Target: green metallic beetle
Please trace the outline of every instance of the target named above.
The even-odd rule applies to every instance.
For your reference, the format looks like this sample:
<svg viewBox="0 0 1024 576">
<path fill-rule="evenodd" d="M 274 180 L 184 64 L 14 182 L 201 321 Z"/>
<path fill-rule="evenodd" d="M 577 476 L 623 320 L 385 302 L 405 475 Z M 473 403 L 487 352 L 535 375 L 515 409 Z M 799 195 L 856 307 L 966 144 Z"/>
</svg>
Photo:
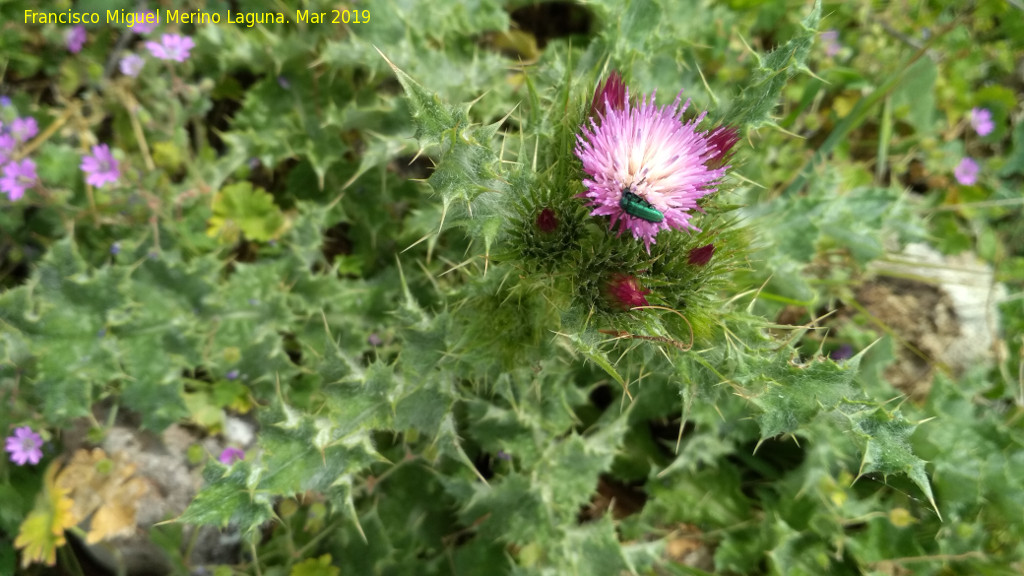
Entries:
<svg viewBox="0 0 1024 576">
<path fill-rule="evenodd" d="M 631 192 L 629 188 L 622 189 L 622 196 L 620 200 L 620 207 L 628 214 L 641 219 L 654 223 L 658 223 L 664 221 L 664 215 L 645 200 L 639 196 Z"/>
</svg>

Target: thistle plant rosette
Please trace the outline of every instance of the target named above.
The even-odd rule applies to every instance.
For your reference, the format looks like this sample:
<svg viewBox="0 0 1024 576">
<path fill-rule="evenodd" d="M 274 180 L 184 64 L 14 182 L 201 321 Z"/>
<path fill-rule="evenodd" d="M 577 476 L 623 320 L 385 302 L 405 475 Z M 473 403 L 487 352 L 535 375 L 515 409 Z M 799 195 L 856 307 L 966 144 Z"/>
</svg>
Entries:
<svg viewBox="0 0 1024 576">
<path fill-rule="evenodd" d="M 680 106 L 681 92 L 670 106 L 656 107 L 654 93 L 635 103 L 630 102 L 628 88 L 624 88 L 621 105 L 610 86 L 618 86 L 617 76 L 612 76 L 595 98 L 604 98 L 605 106 L 596 105 L 597 118 L 591 117 L 578 136 L 575 151 L 588 177 L 582 181 L 587 190 L 578 195 L 588 201 L 592 216 L 610 216 L 610 228 L 619 227 L 618 235 L 628 230 L 637 239 L 643 241 L 648 252 L 658 233 L 669 229 L 699 231 L 691 222 L 693 211 L 700 210 L 697 201 L 715 191 L 727 168 L 719 162 L 728 152 L 723 144 L 735 142 L 728 138 L 718 138 L 724 143 L 712 142 L 712 136 L 720 132 L 701 132 L 697 128 L 706 115 L 705 111 L 686 123 L 682 118 L 690 103 L 689 99 Z"/>
</svg>

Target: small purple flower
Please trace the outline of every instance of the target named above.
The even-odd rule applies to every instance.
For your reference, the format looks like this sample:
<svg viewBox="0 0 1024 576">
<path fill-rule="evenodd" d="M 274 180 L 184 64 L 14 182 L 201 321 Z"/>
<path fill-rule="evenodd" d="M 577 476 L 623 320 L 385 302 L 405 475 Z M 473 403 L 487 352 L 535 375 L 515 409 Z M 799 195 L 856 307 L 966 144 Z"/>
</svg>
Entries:
<svg viewBox="0 0 1024 576">
<path fill-rule="evenodd" d="M 10 98 L 8 96 L 4 95 L 5 96 L 0 96 L 0 107 L 6 107 L 11 106 L 12 103 Z"/>
<path fill-rule="evenodd" d="M 121 249 L 121 245 L 120 242 L 113 242 L 110 248 L 110 252 L 112 255 L 116 255 L 120 253 Z"/>
<path fill-rule="evenodd" d="M 80 52 L 86 41 L 87 35 L 85 27 L 81 25 L 75 25 L 65 34 L 65 40 L 67 48 L 71 53 L 76 54 Z"/>
<path fill-rule="evenodd" d="M 853 356 L 853 347 L 849 344 L 843 344 L 838 348 L 832 351 L 829 355 L 830 358 L 835 361 L 847 360 Z"/>
<path fill-rule="evenodd" d="M 979 171 L 979 166 L 976 161 L 969 157 L 964 157 L 955 169 L 954 172 L 955 177 L 958 182 L 963 185 L 972 185 L 976 182 Z"/>
<path fill-rule="evenodd" d="M 820 36 L 825 52 L 826 56 L 833 57 L 841 51 L 842 45 L 838 42 L 839 34 L 836 29 L 830 29 L 821 33 Z"/>
<path fill-rule="evenodd" d="M 10 460 L 20 466 L 30 463 L 34 465 L 38 464 L 42 457 L 42 453 L 41 449 L 43 441 L 40 435 L 36 433 L 29 427 L 20 427 L 15 429 L 14 434 L 6 438 L 6 444 L 5 448 L 10 454 Z"/>
<path fill-rule="evenodd" d="M 3 167 L 3 177 L 0 177 L 0 192 L 6 193 L 10 201 L 15 201 L 21 198 L 24 194 L 26 190 L 31 188 L 37 180 L 36 167 L 35 162 L 27 158 L 20 161 L 13 161 Z"/>
<path fill-rule="evenodd" d="M 136 13 L 133 15 L 134 23 L 131 28 L 134 33 L 141 34 L 147 34 L 153 31 L 157 27 L 156 16 L 153 11 L 148 11 L 144 12 Z"/>
<path fill-rule="evenodd" d="M 136 54 L 130 54 L 123 57 L 119 62 L 119 68 L 122 73 L 123 74 L 130 77 L 137 77 L 145 63 L 144 59 L 140 56 Z"/>
<path fill-rule="evenodd" d="M 499 449 L 499 450 L 496 454 L 497 458 L 507 461 L 511 461 L 512 457 L 510 454 L 506 453 L 503 449 Z"/>
<path fill-rule="evenodd" d="M 234 380 L 238 378 L 239 374 L 239 370 L 235 369 L 233 369 L 228 372 L 227 372 L 225 376 L 227 380 Z"/>
<path fill-rule="evenodd" d="M 13 136 L 7 133 L 0 133 L 0 165 L 6 164 L 10 159 L 17 144 Z"/>
<path fill-rule="evenodd" d="M 991 112 L 987 109 L 983 108 L 973 108 L 970 113 L 970 123 L 979 136 L 983 137 L 991 133 L 994 129 Z"/>
<path fill-rule="evenodd" d="M 34 116 L 16 118 L 11 122 L 10 131 L 13 136 L 18 143 L 23 143 L 34 137 L 38 132 L 38 124 Z"/>
<path fill-rule="evenodd" d="M 578 134 L 575 151 L 588 177 L 583 180 L 586 190 L 577 196 L 585 199 L 592 209 L 591 216 L 610 216 L 610 228 L 619 225 L 619 235 L 628 229 L 635 238 L 644 242 L 648 252 L 658 232 L 670 229 L 699 231 L 690 221 L 692 211 L 698 209 L 697 200 L 716 191 L 718 181 L 725 173 L 725 167 L 711 168 L 708 163 L 720 157 L 720 149 L 709 141 L 709 133 L 697 131 L 697 126 L 704 120 L 705 112 L 686 122 L 681 117 L 689 105 L 689 100 L 680 107 L 680 94 L 671 106 L 655 107 L 653 94 L 635 104 L 629 104 L 626 88 L 626 102 L 621 110 L 609 105 Z M 661 221 L 653 221 L 627 212 L 623 205 L 628 205 L 624 198 L 627 193 L 662 215 Z"/>
<path fill-rule="evenodd" d="M 106 144 L 100 144 L 92 148 L 92 156 L 85 156 L 79 168 L 87 175 L 86 180 L 87 184 L 98 187 L 102 187 L 109 182 L 116 182 L 120 176 L 119 163 L 113 156 Z"/>
<path fill-rule="evenodd" d="M 145 46 L 150 52 L 155 57 L 162 60 L 171 60 L 179 62 L 184 62 L 190 57 L 190 51 L 194 46 L 194 42 L 191 37 L 174 34 L 163 34 L 159 43 L 151 41 L 146 42 Z"/>
<path fill-rule="evenodd" d="M 222 463 L 229 466 L 233 464 L 234 462 L 243 460 L 245 456 L 244 451 L 231 447 L 227 447 L 222 451 L 218 457 L 218 460 Z"/>
<path fill-rule="evenodd" d="M 282 75 L 277 77 L 277 82 L 281 88 L 286 90 L 290 90 L 291 86 L 290 81 L 286 77 Z"/>
</svg>

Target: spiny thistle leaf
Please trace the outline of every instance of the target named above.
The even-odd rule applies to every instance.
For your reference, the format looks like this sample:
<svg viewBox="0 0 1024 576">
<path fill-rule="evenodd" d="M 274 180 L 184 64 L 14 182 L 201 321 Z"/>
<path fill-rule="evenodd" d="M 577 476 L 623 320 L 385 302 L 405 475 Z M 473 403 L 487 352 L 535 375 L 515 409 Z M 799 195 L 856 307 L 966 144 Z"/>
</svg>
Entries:
<svg viewBox="0 0 1024 576">
<path fill-rule="evenodd" d="M 905 474 L 925 495 L 941 520 L 941 514 L 937 507 L 925 468 L 925 461 L 913 454 L 909 439 L 918 426 L 906 420 L 898 410 L 891 413 L 885 411 L 882 406 L 874 409 L 859 411 L 848 416 L 855 427 L 856 437 L 864 452 L 860 475 L 879 472 L 886 476 L 890 474 L 899 473 Z"/>
<path fill-rule="evenodd" d="M 250 538 L 257 538 L 259 534 L 258 529 L 265 522 L 273 518 L 273 495 L 257 488 L 260 475 L 265 472 L 265 468 L 246 461 L 235 462 L 230 468 L 212 459 L 203 471 L 205 486 L 176 521 L 191 524 L 225 527 L 230 523 L 236 523 L 244 535 Z"/>
<path fill-rule="evenodd" d="M 755 73 L 754 78 L 743 91 L 727 116 L 737 125 L 755 129 L 765 125 L 772 124 L 771 115 L 788 80 L 799 71 L 806 70 L 806 63 L 811 50 L 821 14 L 821 0 L 816 0 L 812 10 L 802 22 L 802 31 L 782 46 L 763 57 L 758 57 L 759 66 Z"/>
<path fill-rule="evenodd" d="M 226 186 L 214 195 L 212 207 L 213 213 L 209 221 L 208 236 L 219 238 L 222 243 L 233 244 L 239 240 L 239 233 L 244 234 L 245 238 L 257 241 L 266 241 L 281 235 L 287 223 L 282 211 L 274 204 L 273 197 L 262 188 L 255 188 L 247 181 Z"/>
</svg>

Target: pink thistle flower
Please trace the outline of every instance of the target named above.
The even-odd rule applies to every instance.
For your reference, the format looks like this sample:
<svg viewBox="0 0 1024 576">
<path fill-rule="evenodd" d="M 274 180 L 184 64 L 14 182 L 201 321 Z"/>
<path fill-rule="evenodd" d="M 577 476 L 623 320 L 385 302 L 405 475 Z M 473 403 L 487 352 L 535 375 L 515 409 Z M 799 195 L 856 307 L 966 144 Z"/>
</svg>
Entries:
<svg viewBox="0 0 1024 576">
<path fill-rule="evenodd" d="M 644 242 L 648 252 L 660 230 L 700 230 L 690 223 L 691 211 L 698 209 L 697 200 L 716 191 L 717 182 L 725 173 L 725 167 L 710 168 L 707 163 L 720 156 L 719 149 L 710 143 L 707 132 L 698 132 L 696 127 L 704 119 L 705 113 L 686 123 L 680 120 L 690 101 L 679 107 L 681 95 L 669 106 L 659 108 L 654 105 L 654 94 L 634 105 L 628 104 L 628 91 L 625 105 L 620 111 L 611 106 L 599 113 L 600 121 L 593 119 L 577 138 L 576 153 L 589 177 L 582 180 L 587 190 L 578 196 L 587 199 L 593 216 L 610 216 L 610 228 L 619 225 L 619 235 L 629 229 L 635 238 Z"/>
<path fill-rule="evenodd" d="M 76 54 L 81 51 L 87 39 L 87 33 L 85 27 L 81 25 L 74 26 L 66 33 L 65 38 L 66 47 L 71 53 Z"/>
<path fill-rule="evenodd" d="M 173 34 L 163 34 L 159 43 L 151 41 L 146 42 L 145 46 L 150 52 L 155 57 L 162 60 L 171 60 L 179 62 L 184 62 L 190 57 L 190 51 L 194 46 L 194 42 L 190 37 Z"/>
<path fill-rule="evenodd" d="M 245 454 L 243 450 L 231 447 L 227 447 L 222 451 L 218 457 L 218 460 L 222 463 L 229 466 L 233 464 L 234 462 L 244 460 Z"/>
<path fill-rule="evenodd" d="M 619 273 L 614 273 L 604 288 L 605 299 L 612 307 L 623 311 L 627 311 L 635 307 L 650 305 L 645 297 L 651 290 L 643 288 L 640 284 L 638 279 L 630 275 Z"/>
<path fill-rule="evenodd" d="M 120 176 L 119 163 L 113 156 L 109 148 L 106 144 L 102 144 L 92 147 L 92 156 L 85 156 L 82 161 L 80 168 L 86 175 L 86 180 L 87 184 L 98 187 L 102 187 L 109 182 L 116 182 Z"/>
<path fill-rule="evenodd" d="M 987 109 L 983 108 L 972 108 L 970 115 L 970 124 L 979 136 L 983 137 L 991 133 L 994 129 L 991 112 Z"/>
<path fill-rule="evenodd" d="M 119 62 L 119 68 L 122 73 L 123 74 L 130 77 L 137 77 L 145 63 L 144 59 L 140 56 L 136 54 L 129 54 L 121 59 Z"/>
<path fill-rule="evenodd" d="M 955 179 L 962 185 L 972 185 L 976 182 L 979 171 L 979 166 L 976 161 L 969 157 L 964 157 L 957 166 L 954 171 Z"/>
<path fill-rule="evenodd" d="M 0 178 L 0 191 L 6 193 L 10 201 L 15 201 L 23 197 L 25 191 L 33 187 L 37 179 L 36 166 L 33 160 L 27 158 L 20 161 L 11 162 L 3 167 L 4 176 Z"/>
<path fill-rule="evenodd" d="M 598 112 L 604 111 L 606 107 L 621 111 L 626 106 L 627 89 L 621 77 L 617 71 L 613 71 L 609 76 L 603 85 L 599 85 L 596 89 L 588 116 L 592 118 L 596 117 Z"/>
<path fill-rule="evenodd" d="M 10 454 L 10 460 L 20 466 L 30 463 L 34 465 L 39 463 L 42 457 L 42 451 L 43 441 L 40 435 L 35 432 L 28 426 L 16 428 L 13 434 L 6 438 L 6 443 L 5 448 Z"/>
</svg>

